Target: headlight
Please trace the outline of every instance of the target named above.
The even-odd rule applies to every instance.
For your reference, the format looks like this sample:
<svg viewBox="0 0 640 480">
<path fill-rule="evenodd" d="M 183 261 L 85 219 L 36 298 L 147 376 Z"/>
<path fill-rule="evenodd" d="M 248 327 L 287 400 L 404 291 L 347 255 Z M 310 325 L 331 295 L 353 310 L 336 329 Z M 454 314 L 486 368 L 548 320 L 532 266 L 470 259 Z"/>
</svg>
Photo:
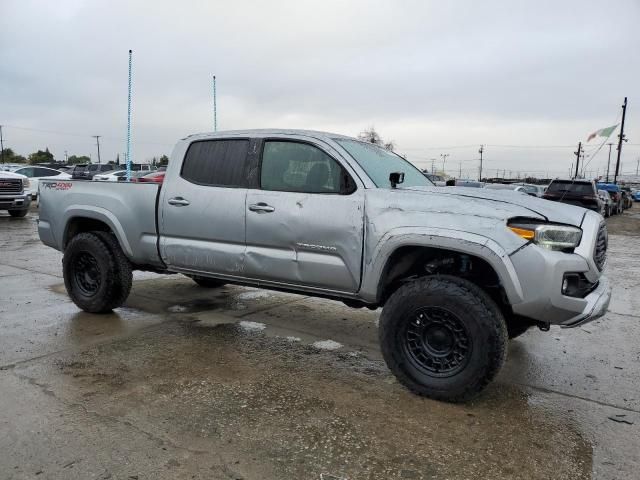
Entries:
<svg viewBox="0 0 640 480">
<path fill-rule="evenodd" d="M 580 228 L 571 226 L 540 223 L 518 222 L 513 222 L 508 225 L 509 229 L 522 238 L 526 240 L 532 241 L 538 245 L 549 250 L 562 251 L 572 250 L 580 243 L 582 232 Z"/>
<path fill-rule="evenodd" d="M 23 178 L 25 179 L 22 179 L 23 188 L 25 188 L 25 189 L 30 187 L 30 182 L 28 178 Z"/>
</svg>

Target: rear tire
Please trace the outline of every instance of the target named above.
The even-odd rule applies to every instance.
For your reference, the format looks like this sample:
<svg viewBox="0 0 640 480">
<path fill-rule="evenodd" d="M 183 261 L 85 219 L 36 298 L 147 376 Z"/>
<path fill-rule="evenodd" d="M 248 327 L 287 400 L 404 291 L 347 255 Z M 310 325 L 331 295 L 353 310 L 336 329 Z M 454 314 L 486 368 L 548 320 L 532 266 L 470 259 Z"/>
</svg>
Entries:
<svg viewBox="0 0 640 480">
<path fill-rule="evenodd" d="M 120 306 L 125 302 L 130 292 L 132 281 L 132 272 L 130 263 L 122 251 L 117 241 L 112 234 L 105 232 L 88 232 L 79 234 L 72 238 L 65 250 L 63 260 L 63 271 L 65 286 L 70 297 L 75 304 L 84 311 L 92 313 L 107 313 Z"/>
<path fill-rule="evenodd" d="M 393 293 L 384 307 L 379 324 L 379 336 L 383 358 L 400 383 L 416 394 L 450 402 L 463 402 L 477 396 L 498 373 L 506 358 L 508 333 L 504 318 L 499 308 L 487 294 L 471 282 L 452 276 L 440 275 L 420 278 L 404 285 Z"/>
<path fill-rule="evenodd" d="M 28 213 L 28 209 L 23 209 L 25 210 L 9 210 L 9 214 L 13 217 L 20 218 L 25 217 Z"/>
<path fill-rule="evenodd" d="M 224 282 L 219 280 L 207 277 L 199 276 L 193 276 L 189 277 L 199 286 L 205 288 L 218 288 L 224 286 L 225 284 Z"/>
</svg>

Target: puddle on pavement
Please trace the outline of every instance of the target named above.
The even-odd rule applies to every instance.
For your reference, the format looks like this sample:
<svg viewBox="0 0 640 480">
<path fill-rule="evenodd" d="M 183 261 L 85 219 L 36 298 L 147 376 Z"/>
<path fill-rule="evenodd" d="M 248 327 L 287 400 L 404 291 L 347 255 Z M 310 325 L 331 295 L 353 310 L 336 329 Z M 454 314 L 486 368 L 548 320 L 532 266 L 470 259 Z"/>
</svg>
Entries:
<svg viewBox="0 0 640 480">
<path fill-rule="evenodd" d="M 451 405 L 420 398 L 400 387 L 382 364 L 348 352 L 319 350 L 304 344 L 245 329 L 221 316 L 218 323 L 204 329 L 201 321 L 175 321 L 123 341 L 97 346 L 78 354 L 61 355 L 47 365 L 29 365 L 17 370 L 18 375 L 47 384 L 47 388 L 68 403 L 82 403 L 86 409 L 169 439 L 186 448 L 240 459 L 233 469 L 246 478 L 319 478 L 321 472 L 352 478 L 591 478 L 591 447 L 565 418 L 550 416 L 543 406 L 532 404 L 520 389 L 505 385 L 491 385 L 486 394 L 470 405 Z M 209 461 L 201 456 L 199 462 Z"/>
</svg>

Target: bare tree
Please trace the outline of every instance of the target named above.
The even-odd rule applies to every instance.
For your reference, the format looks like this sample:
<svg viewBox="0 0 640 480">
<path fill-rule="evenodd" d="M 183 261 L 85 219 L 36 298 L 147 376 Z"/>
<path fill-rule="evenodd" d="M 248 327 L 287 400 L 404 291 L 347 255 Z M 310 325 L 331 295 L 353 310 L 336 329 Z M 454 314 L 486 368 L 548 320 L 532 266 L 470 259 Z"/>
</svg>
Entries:
<svg viewBox="0 0 640 480">
<path fill-rule="evenodd" d="M 385 142 L 373 126 L 372 126 L 359 133 L 358 138 L 363 141 L 377 145 L 389 151 L 393 151 L 395 145 L 393 141 Z"/>
</svg>

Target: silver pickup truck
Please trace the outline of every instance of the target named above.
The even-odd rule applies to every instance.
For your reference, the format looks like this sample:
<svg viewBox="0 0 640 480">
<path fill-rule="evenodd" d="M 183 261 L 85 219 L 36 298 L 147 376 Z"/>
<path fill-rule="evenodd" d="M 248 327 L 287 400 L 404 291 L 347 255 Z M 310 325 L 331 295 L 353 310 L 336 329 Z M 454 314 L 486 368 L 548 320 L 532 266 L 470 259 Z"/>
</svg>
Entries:
<svg viewBox="0 0 640 480">
<path fill-rule="evenodd" d="M 550 324 L 572 327 L 602 316 L 609 305 L 610 287 L 602 272 L 606 262 L 607 232 L 602 216 L 594 212 L 509 191 L 434 186 L 417 168 L 391 152 L 346 136 L 307 131 L 280 130 L 249 130 L 190 136 L 178 142 L 173 152 L 163 184 L 109 183 L 45 180 L 41 186 L 39 236 L 45 244 L 64 252 L 63 269 L 66 288 L 74 303 L 87 312 L 108 312 L 124 303 L 130 291 L 133 269 L 183 273 L 203 287 L 212 288 L 231 283 L 302 293 L 339 300 L 351 307 L 383 308 L 378 328 L 381 347 L 386 363 L 401 383 L 418 394 L 449 401 L 464 401 L 476 395 L 495 377 L 505 360 L 508 340 L 535 326 L 547 331 Z"/>
</svg>

